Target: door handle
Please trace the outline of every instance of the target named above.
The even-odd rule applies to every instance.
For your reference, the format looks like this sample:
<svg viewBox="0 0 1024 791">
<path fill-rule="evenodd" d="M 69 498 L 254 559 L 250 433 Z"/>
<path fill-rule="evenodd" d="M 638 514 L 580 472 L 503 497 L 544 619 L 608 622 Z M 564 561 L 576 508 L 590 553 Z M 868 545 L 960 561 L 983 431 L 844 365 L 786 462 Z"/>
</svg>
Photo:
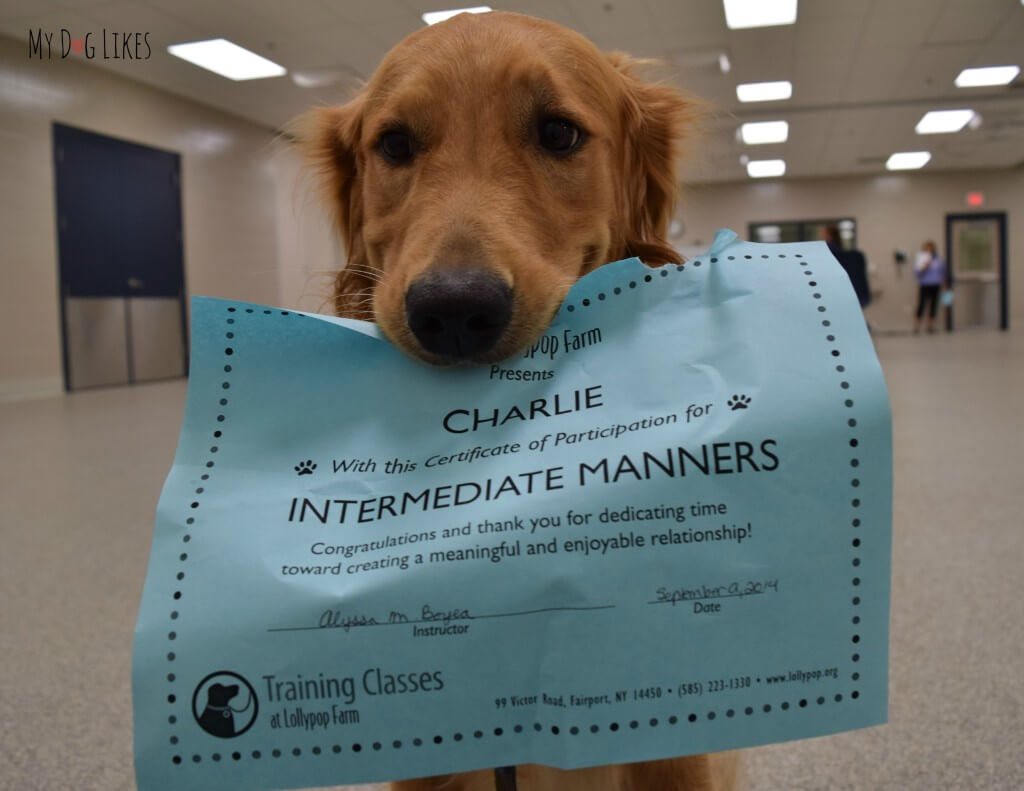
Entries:
<svg viewBox="0 0 1024 791">
<path fill-rule="evenodd" d="M 140 289 L 144 287 L 144 281 L 138 278 L 134 277 L 128 277 L 127 284 L 130 289 Z"/>
</svg>

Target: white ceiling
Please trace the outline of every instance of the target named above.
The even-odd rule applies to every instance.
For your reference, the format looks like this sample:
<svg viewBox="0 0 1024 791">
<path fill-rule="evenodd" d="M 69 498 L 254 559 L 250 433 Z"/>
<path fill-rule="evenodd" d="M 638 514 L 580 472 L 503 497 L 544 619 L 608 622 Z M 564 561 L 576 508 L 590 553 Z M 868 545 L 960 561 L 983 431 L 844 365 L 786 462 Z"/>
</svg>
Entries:
<svg viewBox="0 0 1024 791">
<path fill-rule="evenodd" d="M 665 60 L 668 79 L 711 102 L 714 108 L 696 154 L 689 159 L 682 175 L 689 182 L 745 180 L 739 156 L 786 159 L 787 178 L 879 172 L 894 151 L 929 150 L 934 154 L 927 170 L 1010 168 L 1024 164 L 1024 76 L 1007 87 L 956 89 L 952 81 L 963 67 L 1024 63 L 1024 5 L 1018 0 L 800 0 L 796 25 L 736 31 L 727 30 L 720 0 L 490 0 L 495 7 L 544 17 L 579 30 L 601 47 Z M 225 110 L 275 129 L 313 104 L 344 102 L 359 77 L 367 77 L 391 45 L 422 26 L 420 12 L 456 5 L 473 5 L 474 0 L 165 0 L 1 0 L 0 30 L 25 42 L 29 28 L 67 29 L 76 37 L 92 30 L 97 44 L 101 30 L 148 32 L 153 57 L 142 61 L 92 60 L 94 65 Z M 166 45 L 222 36 L 284 65 L 291 72 L 336 72 L 347 75 L 325 88 L 299 88 L 289 76 L 235 83 L 166 54 Z M 925 110 L 970 107 L 982 115 L 981 127 L 955 134 L 918 136 L 913 128 Z M 747 120 L 789 120 L 791 137 L 785 144 L 749 146 L 736 142 L 736 127 Z M 782 79 L 794 82 L 794 96 L 788 101 L 743 105 L 735 99 L 735 84 Z M 722 51 L 730 57 L 732 72 L 721 74 L 717 57 Z"/>
</svg>

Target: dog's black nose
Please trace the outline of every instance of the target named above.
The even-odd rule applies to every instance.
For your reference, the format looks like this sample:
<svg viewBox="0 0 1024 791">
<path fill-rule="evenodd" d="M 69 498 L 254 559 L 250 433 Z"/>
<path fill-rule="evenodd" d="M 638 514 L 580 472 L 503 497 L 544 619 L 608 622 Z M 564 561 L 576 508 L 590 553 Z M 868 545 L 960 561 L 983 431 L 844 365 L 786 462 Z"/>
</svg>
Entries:
<svg viewBox="0 0 1024 791">
<path fill-rule="evenodd" d="M 427 351 L 456 361 L 470 358 L 488 351 L 495 345 L 508 323 L 512 313 L 512 290 L 496 273 L 476 268 L 430 270 L 418 278 L 407 288 L 405 301 L 407 322 L 414 335 Z"/>
</svg>

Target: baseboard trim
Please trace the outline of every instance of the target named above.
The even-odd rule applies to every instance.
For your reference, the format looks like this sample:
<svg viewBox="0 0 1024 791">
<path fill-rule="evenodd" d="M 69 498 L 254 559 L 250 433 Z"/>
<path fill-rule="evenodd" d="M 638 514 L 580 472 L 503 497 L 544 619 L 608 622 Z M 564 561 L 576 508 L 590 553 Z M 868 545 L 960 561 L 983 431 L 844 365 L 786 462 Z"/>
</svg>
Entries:
<svg viewBox="0 0 1024 791">
<path fill-rule="evenodd" d="M 53 376 L 49 377 L 0 379 L 0 403 L 4 403 L 59 396 L 64 393 L 63 381 L 61 376 Z"/>
</svg>

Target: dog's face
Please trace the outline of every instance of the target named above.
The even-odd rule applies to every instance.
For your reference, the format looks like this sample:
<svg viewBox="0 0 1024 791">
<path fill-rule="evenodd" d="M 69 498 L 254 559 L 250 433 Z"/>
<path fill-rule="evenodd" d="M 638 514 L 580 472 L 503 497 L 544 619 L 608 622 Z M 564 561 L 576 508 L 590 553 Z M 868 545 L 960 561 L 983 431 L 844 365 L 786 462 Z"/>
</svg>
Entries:
<svg viewBox="0 0 1024 791">
<path fill-rule="evenodd" d="M 663 240 L 675 187 L 674 158 L 689 105 L 670 88 L 642 83 L 630 71 L 628 57 L 603 55 L 584 38 L 558 25 L 514 14 L 462 15 L 409 36 L 388 54 L 362 93 L 347 105 L 317 112 L 309 139 L 311 153 L 325 173 L 329 199 L 350 260 L 336 281 L 336 308 L 339 314 L 376 321 L 386 335 L 409 354 L 435 364 L 496 361 L 516 353 L 543 333 L 572 283 L 595 266 L 633 254 L 655 264 L 678 259 Z"/>
<path fill-rule="evenodd" d="M 235 684 L 229 685 L 223 685 L 216 683 L 210 686 L 207 691 L 208 705 L 220 706 L 224 706 L 228 705 L 229 701 L 237 695 L 239 690 L 239 686 Z"/>
</svg>

